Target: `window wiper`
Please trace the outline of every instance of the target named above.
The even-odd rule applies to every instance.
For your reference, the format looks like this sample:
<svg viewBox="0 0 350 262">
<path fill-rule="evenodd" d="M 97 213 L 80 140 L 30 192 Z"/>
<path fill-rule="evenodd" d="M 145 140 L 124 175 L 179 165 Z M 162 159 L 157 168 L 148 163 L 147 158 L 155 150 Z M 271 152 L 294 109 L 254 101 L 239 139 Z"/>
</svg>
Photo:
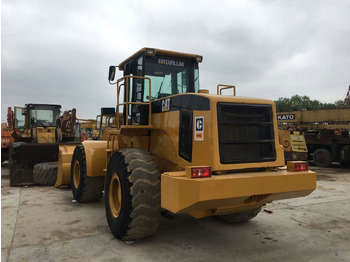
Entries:
<svg viewBox="0 0 350 262">
<path fill-rule="evenodd" d="M 45 125 L 41 120 L 35 119 L 36 121 L 37 122 L 41 124 L 44 128 L 47 127 L 49 127 Z"/>
<path fill-rule="evenodd" d="M 160 87 L 157 93 L 156 98 L 159 98 L 159 95 L 161 91 L 163 83 L 164 83 L 165 77 L 164 77 L 162 82 L 161 83 Z"/>
</svg>

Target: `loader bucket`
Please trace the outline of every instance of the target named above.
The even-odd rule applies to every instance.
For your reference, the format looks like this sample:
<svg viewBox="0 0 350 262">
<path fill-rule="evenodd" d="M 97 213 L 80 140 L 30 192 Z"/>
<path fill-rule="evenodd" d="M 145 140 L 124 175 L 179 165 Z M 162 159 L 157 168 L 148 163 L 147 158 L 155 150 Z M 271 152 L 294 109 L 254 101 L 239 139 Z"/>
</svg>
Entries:
<svg viewBox="0 0 350 262">
<path fill-rule="evenodd" d="M 12 143 L 9 150 L 9 158 L 10 180 L 10 186 L 17 186 L 34 184 L 33 177 L 33 169 L 34 165 L 38 163 L 49 162 L 57 162 L 58 156 L 58 144 L 42 144 L 26 143 L 21 142 L 17 143 Z"/>
<path fill-rule="evenodd" d="M 70 179 L 71 163 L 74 150 L 77 145 L 78 144 L 68 144 L 66 145 L 59 145 L 59 152 L 58 171 L 57 178 L 56 182 L 55 187 L 57 187 L 65 185 L 70 185 Z"/>
</svg>

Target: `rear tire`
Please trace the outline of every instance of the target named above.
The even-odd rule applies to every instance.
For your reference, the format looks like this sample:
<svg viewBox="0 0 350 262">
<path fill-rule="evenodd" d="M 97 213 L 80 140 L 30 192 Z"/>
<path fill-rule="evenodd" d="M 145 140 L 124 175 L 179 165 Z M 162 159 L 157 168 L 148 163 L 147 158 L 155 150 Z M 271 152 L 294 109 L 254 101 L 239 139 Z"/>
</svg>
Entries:
<svg viewBox="0 0 350 262">
<path fill-rule="evenodd" d="M 326 167 L 330 166 L 332 162 L 331 155 L 329 151 L 329 150 L 322 148 L 316 150 L 313 155 L 313 160 L 315 165 L 321 167 Z"/>
<path fill-rule="evenodd" d="M 46 163 L 41 163 L 34 165 L 33 172 L 33 181 L 37 184 L 53 186 L 55 185 L 57 179 L 58 163 L 59 162 L 48 162 Z"/>
<path fill-rule="evenodd" d="M 134 240 L 144 238 L 149 236 L 156 232 L 160 222 L 161 210 L 160 183 L 160 174 L 156 166 L 150 153 L 137 149 L 128 148 L 118 151 L 112 156 L 108 164 L 105 187 L 105 204 L 107 221 L 110 229 L 114 236 L 121 240 Z"/>
<path fill-rule="evenodd" d="M 228 223 L 241 223 L 246 222 L 257 216 L 261 210 L 261 207 L 257 208 L 242 212 L 229 214 L 225 215 L 215 216 L 218 218 L 222 221 Z"/>
<path fill-rule="evenodd" d="M 93 202 L 99 201 L 102 197 L 103 193 L 104 177 L 88 177 L 86 173 L 86 160 L 84 146 L 80 145 L 75 148 L 72 159 L 71 166 L 71 186 L 74 199 L 80 203 Z"/>
</svg>

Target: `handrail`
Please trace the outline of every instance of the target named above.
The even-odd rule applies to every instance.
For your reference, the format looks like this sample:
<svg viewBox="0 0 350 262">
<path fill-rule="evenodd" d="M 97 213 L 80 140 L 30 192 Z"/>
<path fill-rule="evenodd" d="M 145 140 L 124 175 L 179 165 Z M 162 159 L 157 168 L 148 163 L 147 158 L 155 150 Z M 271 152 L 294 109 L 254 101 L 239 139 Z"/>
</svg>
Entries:
<svg viewBox="0 0 350 262">
<path fill-rule="evenodd" d="M 151 114 L 152 112 L 151 107 L 152 109 L 151 99 L 147 102 L 129 102 L 129 81 L 127 81 L 131 78 L 139 79 L 148 80 L 149 86 L 149 98 L 151 98 L 151 80 L 149 77 L 137 76 L 132 76 L 128 75 L 121 78 L 117 81 L 117 128 L 120 129 L 120 122 L 119 107 L 125 105 L 126 107 L 125 118 L 125 125 L 129 125 L 128 121 L 129 109 L 129 105 L 147 105 L 149 106 L 148 125 L 151 125 Z M 119 100 L 121 84 L 119 84 L 123 81 L 125 81 L 125 83 L 126 101 L 122 103 L 119 102 Z"/>
<path fill-rule="evenodd" d="M 233 91 L 233 95 L 236 96 L 236 87 L 233 85 L 226 85 L 220 84 L 218 85 L 217 86 L 217 95 L 221 95 L 222 94 L 222 90 L 229 89 L 231 89 L 232 87 Z M 223 88 L 220 88 L 221 87 Z"/>
</svg>

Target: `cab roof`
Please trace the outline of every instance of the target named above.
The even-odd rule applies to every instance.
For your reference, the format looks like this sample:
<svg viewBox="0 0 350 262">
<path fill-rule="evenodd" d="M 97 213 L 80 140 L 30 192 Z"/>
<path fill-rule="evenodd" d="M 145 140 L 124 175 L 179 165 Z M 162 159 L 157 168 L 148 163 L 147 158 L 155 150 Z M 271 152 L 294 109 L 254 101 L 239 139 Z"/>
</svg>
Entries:
<svg viewBox="0 0 350 262">
<path fill-rule="evenodd" d="M 144 47 L 123 61 L 118 65 L 119 70 L 124 70 L 124 66 L 130 61 L 134 59 L 142 53 L 145 52 L 147 56 L 148 55 L 150 56 L 161 55 L 166 55 L 174 57 L 191 58 L 202 57 L 202 56 L 194 54 L 183 53 L 174 51 L 164 50 L 161 49 Z M 148 51 L 150 50 L 154 50 L 154 52 L 153 54 L 149 54 Z"/>
<path fill-rule="evenodd" d="M 30 107 L 48 107 L 55 108 L 53 107 L 57 108 L 61 108 L 61 105 L 53 104 L 35 104 L 31 103 L 29 104 L 25 104 L 26 108 L 27 106 Z"/>
</svg>

